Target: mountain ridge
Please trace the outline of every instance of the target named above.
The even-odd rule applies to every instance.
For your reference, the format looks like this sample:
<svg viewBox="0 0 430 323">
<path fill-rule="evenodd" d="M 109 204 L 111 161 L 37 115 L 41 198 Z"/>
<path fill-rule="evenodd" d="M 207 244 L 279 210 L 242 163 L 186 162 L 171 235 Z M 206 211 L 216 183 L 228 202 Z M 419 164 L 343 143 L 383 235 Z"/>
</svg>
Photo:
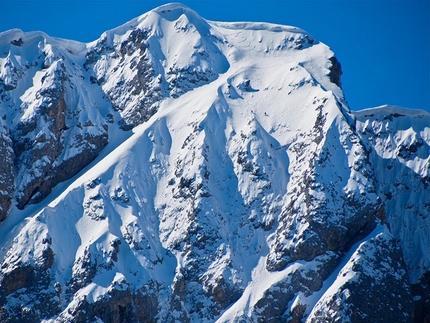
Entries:
<svg viewBox="0 0 430 323">
<path fill-rule="evenodd" d="M 171 4 L 157 8 L 101 35 L 98 40 L 85 44 L 46 38 L 16 31 L 1 33 L 0 88 L 3 132 L 0 152 L 8 162 L 2 169 L 2 193 L 3 221 L 0 232 L 10 231 L 1 248 L 0 292 L 1 318 L 6 322 L 318 322 L 331 319 L 343 322 L 392 322 L 425 322 L 430 297 L 427 292 L 429 265 L 429 175 L 430 115 L 424 111 L 387 107 L 351 112 L 340 88 L 341 67 L 330 49 L 299 28 L 259 23 L 218 23 L 205 20 L 183 5 Z"/>
</svg>

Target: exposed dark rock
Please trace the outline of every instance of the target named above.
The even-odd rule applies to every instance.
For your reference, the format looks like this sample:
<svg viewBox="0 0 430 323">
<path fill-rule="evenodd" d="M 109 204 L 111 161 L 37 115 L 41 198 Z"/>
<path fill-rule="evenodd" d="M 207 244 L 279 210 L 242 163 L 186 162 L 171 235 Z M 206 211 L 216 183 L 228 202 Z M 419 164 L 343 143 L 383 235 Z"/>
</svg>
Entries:
<svg viewBox="0 0 430 323">
<path fill-rule="evenodd" d="M 81 288 L 87 285 L 92 281 L 95 276 L 97 272 L 97 263 L 88 250 L 88 247 L 84 251 L 84 255 L 76 260 L 74 265 L 72 279 L 67 283 L 70 287 L 70 293 L 73 294 Z"/>
<path fill-rule="evenodd" d="M 233 303 L 239 298 L 243 291 L 232 284 L 225 281 L 223 277 L 218 277 L 215 281 L 215 283 L 210 285 L 206 286 L 207 292 L 212 298 L 219 306 L 219 310 L 223 310 L 228 306 Z"/>
<path fill-rule="evenodd" d="M 3 263 L 1 268 L 7 268 L 14 265 L 14 268 L 6 273 L 0 275 L 0 314 L 1 322 L 14 323 L 31 323 L 36 321 L 40 321 L 44 318 L 48 318 L 59 313 L 61 309 L 60 300 L 54 291 L 50 288 L 51 280 L 49 267 L 51 267 L 54 259 L 54 254 L 48 245 L 43 251 L 40 259 L 38 259 L 36 266 L 28 264 L 13 264 Z"/>
<path fill-rule="evenodd" d="M 39 262 L 38 266 L 39 270 L 45 271 L 51 267 L 54 261 L 54 256 L 55 256 L 50 246 L 47 246 L 42 252 L 42 256 Z"/>
<path fill-rule="evenodd" d="M 339 62 L 335 56 L 334 56 L 330 58 L 332 65 L 330 68 L 330 70 L 329 77 L 331 82 L 342 88 L 341 79 L 342 71 L 340 62 Z"/>
<path fill-rule="evenodd" d="M 8 297 L 10 304 L 6 303 L 0 304 L 0 321 L 6 323 L 29 323 L 40 322 L 44 319 L 48 319 L 58 314 L 61 309 L 61 305 L 59 302 L 59 298 L 55 294 L 48 290 L 40 289 L 35 286 L 31 288 L 23 288 L 17 291 Z M 33 304 L 30 306 L 27 304 Z"/>
<path fill-rule="evenodd" d="M 0 186 L 0 222 L 4 220 L 7 215 L 12 202 L 12 198 L 14 190 L 14 181 L 15 177 L 14 170 L 14 154 L 12 146 L 12 141 L 10 138 L 6 127 L 2 127 L 0 122 Z"/>
<path fill-rule="evenodd" d="M 93 67 L 100 59 L 107 56 L 116 58 L 115 62 L 117 66 L 115 70 L 124 68 L 124 64 L 133 72 L 134 76 L 130 79 L 119 81 L 116 86 L 108 90 L 106 94 L 112 103 L 114 109 L 120 113 L 122 118 L 119 122 L 119 126 L 124 130 L 129 130 L 138 125 L 146 121 L 157 111 L 159 102 L 163 99 L 161 83 L 162 79 L 155 75 L 153 66 L 149 63 L 148 48 L 147 41 L 151 34 L 149 30 L 134 29 L 126 40 L 116 46 L 107 45 L 106 37 L 98 42 L 96 46 L 87 53 L 84 68 L 88 70 Z M 110 80 L 113 76 L 110 72 L 109 74 L 96 77 L 92 76 L 93 81 L 100 85 Z"/>
<path fill-rule="evenodd" d="M 339 255 L 332 252 L 328 252 L 325 254 L 314 258 L 310 267 L 304 266 L 295 270 L 286 278 L 273 285 L 264 292 L 264 296 L 256 303 L 253 316 L 259 322 L 283 322 L 289 319 L 293 319 L 293 322 L 301 322 L 306 309 L 306 305 L 296 307 L 288 310 L 288 305 L 296 295 L 301 294 L 308 296 L 317 291 L 321 288 L 324 281 L 331 273 L 338 263 L 339 259 Z"/>
<path fill-rule="evenodd" d="M 337 279 L 344 282 L 334 294 L 328 295 L 321 299 L 306 322 L 311 323 L 324 321 L 337 322 L 412 322 L 413 303 L 408 281 L 406 267 L 402 259 L 402 252 L 396 241 L 385 234 L 380 234 L 374 238 L 362 244 L 339 274 Z"/>
<path fill-rule="evenodd" d="M 23 42 L 24 43 L 22 39 L 23 38 L 20 38 L 16 40 L 12 40 L 11 43 L 12 45 L 17 46 L 22 46 Z"/>
<path fill-rule="evenodd" d="M 26 287 L 30 287 L 34 285 L 35 281 L 35 272 L 33 267 L 26 265 L 28 266 L 19 266 L 10 272 L 6 274 L 1 277 L 1 286 L 4 291 L 6 295 L 8 295 L 21 288 Z"/>
<path fill-rule="evenodd" d="M 429 294 L 430 286 L 430 272 L 426 272 L 421 278 L 418 283 L 412 285 L 411 288 L 414 303 L 413 318 L 414 323 L 430 323 L 430 292 Z"/>
<path fill-rule="evenodd" d="M 149 284 L 135 292 L 133 292 L 128 288 L 126 283 L 121 283 L 127 286 L 121 286 L 119 290 L 114 288 L 102 297 L 93 302 L 88 302 L 86 298 L 82 298 L 76 302 L 74 307 L 67 310 L 59 315 L 57 322 L 68 322 L 79 323 L 94 322 L 99 318 L 105 323 L 154 323 L 159 321 L 156 318 L 159 300 L 158 302 L 157 293 L 159 289 L 156 284 Z"/>
<path fill-rule="evenodd" d="M 44 98 L 33 118 L 28 118 L 18 124 L 16 129 L 13 133 L 13 139 L 15 155 L 15 167 L 19 177 L 16 198 L 18 208 L 22 209 L 29 203 L 38 203 L 50 193 L 52 188 L 59 183 L 75 175 L 93 160 L 108 142 L 107 125 L 95 125 L 88 121 L 84 127 L 71 118 L 75 113 L 66 101 L 67 85 L 67 72 L 64 65 L 60 64 L 58 68 L 53 75 L 53 85 L 48 88 L 43 88 L 37 93 Z M 76 152 L 67 158 L 62 157 L 74 146 Z M 85 127 L 93 127 L 98 128 L 96 132 L 85 133 Z M 70 128 L 66 123 L 70 124 Z"/>
<path fill-rule="evenodd" d="M 301 323 L 303 319 L 307 306 L 304 304 L 298 304 L 293 308 L 292 308 L 287 319 L 286 320 L 287 323 Z"/>
<path fill-rule="evenodd" d="M 295 243 L 287 247 L 281 243 L 274 244 L 273 254 L 269 254 L 266 263 L 267 270 L 272 271 L 278 271 L 283 269 L 287 264 L 297 260 L 304 260 L 309 261 L 322 254 L 328 251 L 347 251 L 356 242 L 368 235 L 376 226 L 374 215 L 374 205 L 369 205 L 365 207 L 357 205 L 356 213 L 349 218 L 347 229 L 341 222 L 336 225 L 331 225 L 310 219 L 308 220 L 309 226 L 299 234 L 291 233 L 291 237 Z M 282 232 L 279 238 L 281 242 L 287 232 L 295 232 L 294 226 L 288 221 L 293 221 L 293 219 L 286 217 L 284 222 L 281 223 L 282 230 L 277 231 Z M 287 208 L 287 214 L 297 212 Z M 323 210 L 319 211 L 324 214 Z"/>
</svg>

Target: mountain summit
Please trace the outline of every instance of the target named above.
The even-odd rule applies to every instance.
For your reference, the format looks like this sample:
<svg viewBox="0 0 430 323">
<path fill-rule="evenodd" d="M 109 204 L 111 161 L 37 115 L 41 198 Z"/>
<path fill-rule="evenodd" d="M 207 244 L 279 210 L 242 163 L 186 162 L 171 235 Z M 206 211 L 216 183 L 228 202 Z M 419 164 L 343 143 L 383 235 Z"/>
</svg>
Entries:
<svg viewBox="0 0 430 323">
<path fill-rule="evenodd" d="M 331 49 L 299 28 L 263 23 L 226 23 L 207 21 L 182 4 L 166 4 L 104 34 L 97 40 L 87 44 L 51 37 L 41 32 L 6 31 L 0 34 L 0 218 L 0 322 L 9 322 L 373 322 L 430 322 L 430 115 L 425 111 L 386 106 L 356 112 L 349 110 L 341 88 L 341 66 Z"/>
</svg>

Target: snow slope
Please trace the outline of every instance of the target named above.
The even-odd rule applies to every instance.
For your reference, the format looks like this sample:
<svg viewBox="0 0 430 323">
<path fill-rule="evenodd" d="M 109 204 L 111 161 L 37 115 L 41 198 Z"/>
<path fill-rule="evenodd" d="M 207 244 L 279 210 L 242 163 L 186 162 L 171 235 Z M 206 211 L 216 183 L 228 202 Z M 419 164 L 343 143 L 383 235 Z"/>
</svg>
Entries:
<svg viewBox="0 0 430 323">
<path fill-rule="evenodd" d="M 14 188 L 3 179 L 7 197 L 15 194 L 6 219 L 1 224 L 0 316 L 4 322 L 317 322 L 332 320 L 343 322 L 410 322 L 428 307 L 428 294 L 419 292 L 418 283 L 425 290 L 429 268 L 429 176 L 430 114 L 387 106 L 353 113 L 347 106 L 339 83 L 340 67 L 331 50 L 299 28 L 261 23 L 224 23 L 207 21 L 181 4 L 169 4 L 153 10 L 105 34 L 88 45 L 52 38 L 42 33 L 25 33 L 15 30 L 0 34 L 0 79 L 4 133 L 0 153 L 16 162 L 1 174 L 16 173 Z M 51 182 L 39 199 L 34 194 L 20 204 L 29 182 L 38 187 L 56 170 L 65 171 L 72 156 L 88 156 L 87 160 L 72 172 Z M 54 142 L 38 137 L 49 133 L 61 143 L 53 152 L 41 149 Z M 12 132 L 24 128 L 28 141 L 22 143 Z M 383 292 L 385 296 L 369 304 L 366 294 L 376 298 Z M 43 102 L 56 99 L 45 109 Z"/>
</svg>

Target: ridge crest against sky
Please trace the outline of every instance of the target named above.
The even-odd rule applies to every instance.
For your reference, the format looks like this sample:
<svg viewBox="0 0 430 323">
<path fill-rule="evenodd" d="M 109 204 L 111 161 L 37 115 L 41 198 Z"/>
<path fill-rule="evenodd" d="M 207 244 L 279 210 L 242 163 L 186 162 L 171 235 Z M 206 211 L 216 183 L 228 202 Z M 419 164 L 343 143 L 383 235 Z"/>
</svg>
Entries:
<svg viewBox="0 0 430 323">
<path fill-rule="evenodd" d="M 245 1 L 238 0 L 224 1 L 210 1 L 182 1 L 182 3 L 205 19 L 213 21 L 243 21 L 266 22 L 294 26 L 305 30 L 318 40 L 330 46 L 343 66 L 342 84 L 344 92 L 351 109 L 356 110 L 387 104 L 430 111 L 430 1 Z M 167 3 L 163 1 L 65 1 L 43 1 L 13 0 L 15 1 L 1 1 L 2 8 L 8 8 L 0 11 L 0 33 L 16 27 L 26 32 L 40 30 L 51 36 L 89 42 L 96 40 L 103 32 L 119 26 L 155 8 Z"/>
</svg>

